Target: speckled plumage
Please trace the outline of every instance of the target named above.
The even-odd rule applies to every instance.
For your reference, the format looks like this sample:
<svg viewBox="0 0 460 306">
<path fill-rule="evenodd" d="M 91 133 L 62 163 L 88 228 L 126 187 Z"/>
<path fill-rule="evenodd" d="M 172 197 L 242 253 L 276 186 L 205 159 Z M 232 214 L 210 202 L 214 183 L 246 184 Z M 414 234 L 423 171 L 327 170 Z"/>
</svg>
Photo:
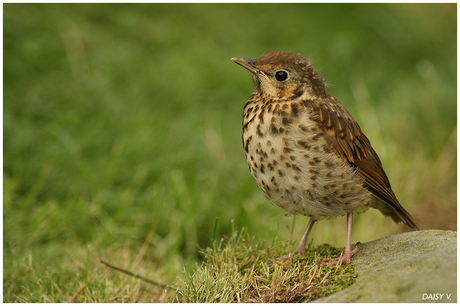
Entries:
<svg viewBox="0 0 460 306">
<path fill-rule="evenodd" d="M 245 105 L 243 117 L 243 145 L 250 171 L 258 187 L 271 202 L 281 207 L 289 213 L 300 214 L 311 217 L 310 223 L 296 253 L 300 254 L 304 251 L 306 238 L 316 220 L 348 214 L 351 229 L 351 217 L 354 212 L 363 212 L 371 207 L 377 209 L 397 222 L 402 222 L 414 229 L 419 229 L 412 218 L 396 199 L 378 156 L 352 116 L 335 98 L 326 93 L 324 83 L 309 62 L 300 56 L 289 52 L 271 52 L 254 60 L 243 58 L 232 58 L 233 61 L 249 70 L 252 74 L 256 89 Z M 344 262 L 349 264 L 349 257 L 355 253 L 346 254 L 347 248 L 344 254 Z"/>
</svg>

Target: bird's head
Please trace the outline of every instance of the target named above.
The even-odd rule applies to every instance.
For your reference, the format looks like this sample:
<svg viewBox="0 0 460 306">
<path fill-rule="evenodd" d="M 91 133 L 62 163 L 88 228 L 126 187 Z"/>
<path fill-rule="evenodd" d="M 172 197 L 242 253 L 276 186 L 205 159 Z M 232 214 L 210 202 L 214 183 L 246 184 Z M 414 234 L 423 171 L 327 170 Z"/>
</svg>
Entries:
<svg viewBox="0 0 460 306">
<path fill-rule="evenodd" d="M 296 54 L 288 52 L 270 52 L 256 59 L 251 59 L 239 57 L 234 57 L 231 60 L 245 68 L 251 72 L 256 88 L 256 92 L 262 95 L 266 95 L 274 99 L 289 99 L 296 98 L 311 99 L 317 97 L 322 97 L 326 95 L 324 83 L 311 64 L 304 58 Z"/>
</svg>

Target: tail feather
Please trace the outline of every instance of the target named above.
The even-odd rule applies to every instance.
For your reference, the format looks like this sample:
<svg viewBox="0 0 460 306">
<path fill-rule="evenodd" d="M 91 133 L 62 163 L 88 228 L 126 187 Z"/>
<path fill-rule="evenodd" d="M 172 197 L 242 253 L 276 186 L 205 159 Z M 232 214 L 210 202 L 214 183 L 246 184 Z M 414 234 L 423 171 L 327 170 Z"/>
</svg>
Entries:
<svg viewBox="0 0 460 306">
<path fill-rule="evenodd" d="M 413 218 L 404 208 L 400 207 L 397 209 L 393 209 L 395 210 L 388 214 L 396 223 L 402 222 L 409 227 L 414 230 L 420 230 L 420 229 L 416 223 Z"/>
<path fill-rule="evenodd" d="M 414 230 L 420 230 L 419 226 L 416 223 L 413 217 L 398 203 L 392 203 L 390 204 L 383 200 L 379 199 L 380 200 L 376 208 L 380 210 L 384 215 L 390 217 L 397 223 L 402 222 L 409 227 Z"/>
</svg>

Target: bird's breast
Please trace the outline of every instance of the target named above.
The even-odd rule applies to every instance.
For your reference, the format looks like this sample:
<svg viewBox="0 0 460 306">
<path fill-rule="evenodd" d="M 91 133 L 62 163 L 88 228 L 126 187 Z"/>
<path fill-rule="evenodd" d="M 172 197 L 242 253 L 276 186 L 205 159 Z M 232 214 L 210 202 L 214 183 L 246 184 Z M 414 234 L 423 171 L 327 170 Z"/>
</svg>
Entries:
<svg viewBox="0 0 460 306">
<path fill-rule="evenodd" d="M 342 215 L 360 208 L 364 211 L 370 200 L 370 193 L 363 187 L 362 180 L 351 166 L 340 158 L 327 143 L 326 139 L 327 135 L 314 119 L 314 114 L 303 103 L 281 102 L 257 103 L 250 99 L 245 107 L 243 117 L 243 145 L 250 171 L 258 187 L 271 202 L 283 208 L 289 213 L 298 213 L 318 219 L 328 217 Z"/>
</svg>

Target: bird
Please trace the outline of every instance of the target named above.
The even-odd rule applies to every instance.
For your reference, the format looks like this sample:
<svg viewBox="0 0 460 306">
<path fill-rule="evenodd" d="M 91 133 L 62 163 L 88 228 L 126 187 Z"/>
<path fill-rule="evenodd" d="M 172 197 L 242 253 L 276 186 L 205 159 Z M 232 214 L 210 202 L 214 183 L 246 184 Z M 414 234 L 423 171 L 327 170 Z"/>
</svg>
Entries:
<svg viewBox="0 0 460 306">
<path fill-rule="evenodd" d="M 414 231 L 420 229 L 411 215 L 401 206 L 393 191 L 380 159 L 356 121 L 339 101 L 326 92 L 324 82 L 308 60 L 295 53 L 280 51 L 273 51 L 254 59 L 233 56 L 232 61 L 246 69 L 251 73 L 255 88 L 244 106 L 243 116 L 242 139 L 244 151 L 251 174 L 257 186 L 269 201 L 285 210 L 289 214 L 298 214 L 310 217 L 306 230 L 295 251 L 278 259 L 283 260 L 306 253 L 306 242 L 316 221 L 347 215 L 347 235 L 345 248 L 340 257 L 321 259 L 321 265 L 350 265 L 351 257 L 359 251 L 358 245 L 351 251 L 351 234 L 353 214 L 364 212 L 370 208 L 378 209 L 383 215 L 389 217 L 397 223 L 402 222 Z"/>
</svg>

